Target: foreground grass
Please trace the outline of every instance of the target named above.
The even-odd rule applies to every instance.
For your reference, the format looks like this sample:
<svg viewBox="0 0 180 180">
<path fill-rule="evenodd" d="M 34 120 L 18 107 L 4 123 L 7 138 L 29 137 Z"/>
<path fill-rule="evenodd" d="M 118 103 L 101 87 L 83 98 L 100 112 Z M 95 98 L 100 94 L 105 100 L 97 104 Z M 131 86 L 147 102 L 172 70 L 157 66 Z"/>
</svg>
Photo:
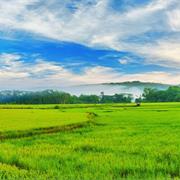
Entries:
<svg viewBox="0 0 180 180">
<path fill-rule="evenodd" d="M 72 106 L 65 106 L 56 110 L 48 107 L 46 110 L 36 109 L 36 106 L 33 106 L 34 117 L 27 114 L 33 109 L 23 109 L 15 110 L 19 115 L 12 115 L 13 109 L 2 109 L 0 113 L 5 110 L 4 116 L 5 122 L 1 116 L 0 123 L 4 123 L 2 133 L 9 131 L 23 130 L 27 131 L 39 127 L 46 127 L 56 125 L 55 121 L 61 119 L 61 125 L 70 121 L 75 123 L 84 122 L 88 120 L 92 120 L 96 122 L 88 124 L 78 129 L 72 129 L 69 131 L 61 131 L 57 133 L 38 135 L 19 139 L 3 140 L 0 144 L 0 179 L 99 179 L 118 179 L 122 178 L 135 179 L 165 179 L 180 178 L 180 104 L 176 103 L 165 103 L 161 104 L 146 104 L 139 107 L 116 105 L 84 105 Z M 88 112 L 94 112 L 97 116 L 90 117 Z M 40 124 L 35 122 L 39 120 Z M 28 121 L 30 125 L 26 125 Z M 9 125 L 13 122 L 13 126 Z"/>
</svg>

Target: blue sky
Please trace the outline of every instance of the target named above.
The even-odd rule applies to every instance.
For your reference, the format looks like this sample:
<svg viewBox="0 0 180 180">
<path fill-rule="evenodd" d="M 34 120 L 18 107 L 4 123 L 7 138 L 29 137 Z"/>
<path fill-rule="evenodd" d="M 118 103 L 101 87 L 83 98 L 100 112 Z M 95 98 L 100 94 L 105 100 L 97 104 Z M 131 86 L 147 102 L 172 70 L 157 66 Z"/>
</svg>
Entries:
<svg viewBox="0 0 180 180">
<path fill-rule="evenodd" d="M 0 79 L 1 89 L 26 89 L 49 88 L 59 88 L 64 86 L 110 82 L 132 81 L 136 80 L 143 81 L 158 82 L 172 84 L 180 84 L 180 4 L 179 0 L 52 0 L 50 1 L 46 0 L 0 0 Z"/>
</svg>

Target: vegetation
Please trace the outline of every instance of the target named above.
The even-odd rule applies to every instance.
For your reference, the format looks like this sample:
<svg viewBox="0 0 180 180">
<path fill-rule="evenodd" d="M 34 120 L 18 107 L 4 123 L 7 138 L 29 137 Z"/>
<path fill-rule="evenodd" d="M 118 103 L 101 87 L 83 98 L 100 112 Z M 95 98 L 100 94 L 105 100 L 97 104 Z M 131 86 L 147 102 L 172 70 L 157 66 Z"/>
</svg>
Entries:
<svg viewBox="0 0 180 180">
<path fill-rule="evenodd" d="M 163 90 L 165 91 L 155 89 L 147 88 L 144 89 L 143 97 L 143 101 L 148 102 L 180 102 L 180 87 L 178 86 L 172 86 L 174 87 L 169 87 L 167 90 Z"/>
<path fill-rule="evenodd" d="M 0 109 L 0 131 L 2 132 L 7 131 L 24 130 L 38 128 L 51 127 L 64 125 L 77 123 L 86 121 L 87 120 L 86 115 L 85 113 L 79 112 L 72 112 L 66 113 L 62 110 L 48 109 L 50 110 L 43 109 L 45 110 L 39 109 L 13 109 L 13 105 L 10 109 Z"/>
<path fill-rule="evenodd" d="M 130 94 L 123 94 L 105 95 L 102 91 L 102 94 L 98 96 L 96 95 L 82 95 L 78 96 L 72 95 L 68 93 L 58 91 L 50 90 L 45 90 L 43 91 L 34 92 L 28 91 L 0 91 L 0 104 L 95 104 L 116 103 L 129 103 L 133 101 L 133 96 Z M 140 103 L 141 102 L 180 102 L 180 87 L 178 86 L 171 86 L 165 90 L 160 90 L 152 88 L 145 88 L 142 97 L 136 99 L 135 101 Z M 138 82 L 132 82 L 135 83 L 140 83 Z"/>
<path fill-rule="evenodd" d="M 142 103 L 140 107 L 130 104 L 125 105 L 121 104 L 77 105 L 0 105 L 0 111 L 1 137 L 4 135 L 0 142 L 0 179 L 73 179 L 95 179 L 99 180 L 103 179 L 119 179 L 123 178 L 134 179 L 180 179 L 180 103 L 156 103 L 152 104 L 146 103 Z M 83 122 L 83 126 L 71 126 L 71 128 L 58 129 L 57 131 L 47 132 L 43 131 L 50 127 L 68 127 L 72 124 L 76 125 Z M 28 132 L 29 136 L 16 136 L 19 132 L 23 133 Z M 31 133 L 38 128 L 40 133 Z M 7 134 L 12 134 L 11 138 L 8 137 Z"/>
<path fill-rule="evenodd" d="M 47 90 L 43 91 L 36 92 L 22 91 L 1 91 L 0 94 L 0 103 L 2 104 L 6 103 L 17 104 L 83 104 L 102 103 L 126 103 L 131 102 L 132 98 L 132 96 L 131 95 L 121 94 L 117 94 L 110 96 L 104 96 L 102 100 L 98 95 L 83 95 L 79 96 L 71 95 L 68 93 L 58 91 L 50 90 Z"/>
</svg>

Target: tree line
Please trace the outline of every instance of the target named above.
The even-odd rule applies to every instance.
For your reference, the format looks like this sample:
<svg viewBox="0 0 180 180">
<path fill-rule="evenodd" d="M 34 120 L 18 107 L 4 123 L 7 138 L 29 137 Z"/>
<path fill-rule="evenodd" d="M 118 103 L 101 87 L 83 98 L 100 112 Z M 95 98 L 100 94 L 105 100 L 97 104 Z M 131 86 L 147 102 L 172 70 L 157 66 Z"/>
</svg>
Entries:
<svg viewBox="0 0 180 180">
<path fill-rule="evenodd" d="M 3 104 L 52 104 L 88 104 L 107 103 L 130 103 L 132 100 L 132 95 L 128 94 L 122 94 L 108 95 L 104 95 L 104 94 L 99 96 L 95 95 L 83 95 L 77 96 L 64 92 L 52 90 L 47 90 L 43 91 L 32 92 L 26 91 L 1 91 L 0 94 L 0 103 Z"/>
<path fill-rule="evenodd" d="M 94 95 L 83 95 L 77 96 L 64 92 L 52 90 L 45 90 L 43 91 L 32 92 L 30 91 L 0 91 L 0 104 L 88 104 L 109 103 L 130 103 L 130 102 L 134 101 L 133 95 L 129 94 L 123 94 L 105 95 L 102 92 L 100 96 Z M 145 88 L 142 97 L 136 99 L 136 103 L 145 102 L 180 102 L 180 87 L 178 86 L 172 86 L 165 90 L 159 90 L 151 88 Z"/>
<path fill-rule="evenodd" d="M 146 88 L 145 87 L 144 92 L 141 99 L 142 102 L 180 102 L 180 87 L 178 86 L 172 86 L 170 87 L 166 90 L 159 90 L 150 88 Z"/>
</svg>

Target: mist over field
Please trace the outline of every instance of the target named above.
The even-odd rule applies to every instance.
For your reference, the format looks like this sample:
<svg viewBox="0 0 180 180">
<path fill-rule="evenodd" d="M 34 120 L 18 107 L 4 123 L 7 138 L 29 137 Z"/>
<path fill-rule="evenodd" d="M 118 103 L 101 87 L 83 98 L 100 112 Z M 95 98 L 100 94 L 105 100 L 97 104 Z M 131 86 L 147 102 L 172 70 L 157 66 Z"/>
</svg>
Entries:
<svg viewBox="0 0 180 180">
<path fill-rule="evenodd" d="M 63 90 L 72 94 L 79 95 L 83 94 L 92 95 L 90 94 L 100 95 L 101 92 L 103 92 L 107 95 L 112 95 L 118 93 L 122 93 L 133 94 L 133 96 L 140 96 L 143 92 L 143 88 L 139 88 L 135 87 L 129 88 L 125 86 L 121 86 L 107 85 L 83 85 L 81 86 L 77 86 L 62 88 Z"/>
<path fill-rule="evenodd" d="M 168 88 L 170 86 L 165 84 L 151 83 L 133 82 L 125 82 L 123 83 L 117 83 L 97 84 L 83 85 L 75 86 L 71 86 L 62 88 L 63 91 L 76 95 L 78 95 L 78 96 L 82 94 L 90 95 L 94 94 L 96 95 L 100 95 L 101 92 L 105 92 L 103 93 L 107 95 L 120 94 L 132 94 L 134 98 L 137 97 L 141 96 L 144 90 L 144 88 L 152 88 L 160 90 L 164 90 Z"/>
</svg>

